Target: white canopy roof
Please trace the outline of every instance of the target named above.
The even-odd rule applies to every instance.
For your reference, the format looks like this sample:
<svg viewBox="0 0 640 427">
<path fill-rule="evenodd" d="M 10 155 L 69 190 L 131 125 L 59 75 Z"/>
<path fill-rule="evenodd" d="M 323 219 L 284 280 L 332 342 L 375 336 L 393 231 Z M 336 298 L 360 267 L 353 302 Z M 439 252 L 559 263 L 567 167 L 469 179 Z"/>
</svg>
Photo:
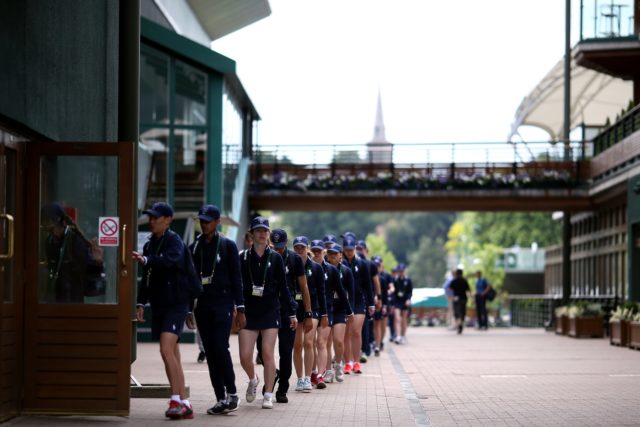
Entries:
<svg viewBox="0 0 640 427">
<path fill-rule="evenodd" d="M 623 108 L 627 107 L 629 101 L 633 96 L 633 83 L 605 74 L 579 66 L 572 59 L 571 68 L 571 117 L 570 130 L 581 124 L 597 126 L 603 126 L 608 116 L 612 122 Z M 520 126 L 527 125 L 541 128 L 548 132 L 552 141 L 561 140 L 563 131 L 564 60 L 560 60 L 521 103 L 516 112 L 509 136 L 509 141 L 517 134 Z"/>
</svg>

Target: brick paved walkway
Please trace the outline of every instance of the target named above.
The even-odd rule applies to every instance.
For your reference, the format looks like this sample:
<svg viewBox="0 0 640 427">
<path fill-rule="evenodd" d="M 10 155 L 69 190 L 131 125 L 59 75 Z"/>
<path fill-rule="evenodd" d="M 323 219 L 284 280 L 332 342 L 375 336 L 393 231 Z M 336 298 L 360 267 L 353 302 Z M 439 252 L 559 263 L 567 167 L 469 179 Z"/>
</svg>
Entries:
<svg viewBox="0 0 640 427">
<path fill-rule="evenodd" d="M 205 365 L 196 364 L 197 349 L 194 344 L 183 345 L 183 363 L 196 414 L 195 420 L 175 422 L 192 426 L 306 426 L 413 426 L 418 425 L 449 426 L 462 425 L 583 426 L 640 425 L 640 351 L 610 346 L 605 339 L 579 340 L 559 336 L 537 329 L 493 329 L 487 332 L 468 330 L 460 336 L 441 328 L 412 328 L 409 332 L 409 344 L 401 346 L 387 344 L 388 350 L 363 365 L 364 375 L 347 377 L 343 384 L 330 384 L 326 390 L 315 390 L 307 395 L 290 391 L 290 401 L 287 405 L 277 404 L 273 410 L 262 410 L 259 398 L 251 404 L 242 403 L 237 413 L 221 416 L 207 416 L 204 411 L 214 402 Z M 132 399 L 130 417 L 24 417 L 10 421 L 7 425 L 24 426 L 156 426 L 170 421 L 163 419 L 166 399 Z M 133 373 L 141 383 L 166 383 L 157 345 L 140 344 L 137 359 L 133 366 Z M 235 362 L 239 395 L 244 396 L 246 377 L 237 360 L 237 340 L 232 336 L 232 353 Z"/>
</svg>

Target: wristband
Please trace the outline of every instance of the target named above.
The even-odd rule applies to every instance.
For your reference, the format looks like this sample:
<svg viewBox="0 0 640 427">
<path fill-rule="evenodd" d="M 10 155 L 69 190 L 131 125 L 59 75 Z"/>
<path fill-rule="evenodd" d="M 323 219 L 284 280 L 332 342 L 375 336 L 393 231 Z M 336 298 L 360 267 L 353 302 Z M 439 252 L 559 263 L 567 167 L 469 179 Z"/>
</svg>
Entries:
<svg viewBox="0 0 640 427">
<path fill-rule="evenodd" d="M 238 306 L 237 308 L 236 306 L 236 310 L 239 314 L 240 313 L 244 314 L 245 312 L 245 307 L 243 306 Z"/>
<path fill-rule="evenodd" d="M 311 318 L 313 317 L 313 313 L 310 311 L 308 311 L 304 313 L 304 317 L 305 319 L 307 318 Z"/>
<path fill-rule="evenodd" d="M 381 299 L 381 294 L 377 294 L 376 296 L 380 301 Z"/>
</svg>

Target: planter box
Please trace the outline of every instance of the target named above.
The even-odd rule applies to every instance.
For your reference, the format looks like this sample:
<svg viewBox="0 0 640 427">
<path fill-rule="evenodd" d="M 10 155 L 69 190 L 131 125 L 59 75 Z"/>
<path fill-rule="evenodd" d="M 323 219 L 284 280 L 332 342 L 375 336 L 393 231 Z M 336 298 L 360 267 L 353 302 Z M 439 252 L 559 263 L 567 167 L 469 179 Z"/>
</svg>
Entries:
<svg viewBox="0 0 640 427">
<path fill-rule="evenodd" d="M 558 334 L 563 335 L 567 335 L 569 330 L 569 320 L 568 316 L 564 315 L 559 317 L 556 316 L 555 321 L 556 326 L 555 327 L 555 333 Z"/>
<path fill-rule="evenodd" d="M 628 343 L 629 347 L 640 350 L 640 322 L 628 322 Z"/>
<path fill-rule="evenodd" d="M 603 317 L 599 316 L 600 317 L 585 317 L 569 318 L 569 336 L 577 338 L 600 338 L 604 337 Z"/>
<path fill-rule="evenodd" d="M 625 320 L 621 320 L 619 321 L 614 321 L 610 322 L 610 341 L 611 345 L 616 345 L 625 347 L 628 346 L 629 341 L 628 336 L 628 326 L 629 322 Z"/>
</svg>

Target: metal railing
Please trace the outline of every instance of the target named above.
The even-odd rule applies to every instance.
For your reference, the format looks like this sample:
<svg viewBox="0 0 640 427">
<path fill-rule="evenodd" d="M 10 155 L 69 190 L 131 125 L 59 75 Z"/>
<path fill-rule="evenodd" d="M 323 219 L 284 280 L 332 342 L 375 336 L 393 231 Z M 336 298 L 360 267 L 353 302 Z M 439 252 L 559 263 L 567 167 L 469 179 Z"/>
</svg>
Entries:
<svg viewBox="0 0 640 427">
<path fill-rule="evenodd" d="M 554 314 L 555 309 L 563 304 L 561 295 L 552 295 L 545 294 L 541 295 L 509 295 L 509 303 L 511 314 L 511 325 L 522 327 L 544 327 L 548 328 L 552 327 L 555 319 Z M 603 296 L 572 296 L 569 300 L 570 304 L 580 301 L 584 301 L 600 303 L 604 314 L 604 318 L 605 324 L 611 311 L 615 309 L 620 300 L 614 296 L 610 295 Z"/>
<path fill-rule="evenodd" d="M 606 39 L 617 38 L 626 38 L 634 35 L 634 0 L 581 0 L 580 5 L 580 40 Z"/>
<path fill-rule="evenodd" d="M 581 165 L 584 158 L 585 144 L 573 143 L 567 147 L 563 144 L 538 143 L 467 143 L 395 144 L 384 143 L 362 145 L 260 145 L 254 149 L 252 175 L 252 190 L 278 189 L 295 190 L 376 190 L 395 189 L 399 190 L 484 189 L 571 189 L 582 185 Z"/>
<path fill-rule="evenodd" d="M 616 122 L 599 134 L 593 139 L 594 149 L 594 156 L 599 154 L 622 140 L 628 136 L 640 130 L 640 105 L 633 108 L 616 121 Z"/>
<path fill-rule="evenodd" d="M 272 163 L 310 165 L 323 165 L 353 163 L 392 163 L 398 165 L 439 164 L 462 163 L 515 163 L 576 161 L 585 159 L 585 145 L 580 142 L 571 142 L 568 151 L 563 143 L 537 142 L 457 142 L 452 143 L 336 144 L 310 145 L 303 144 L 289 145 L 258 145 L 254 147 L 254 160 L 258 163 Z"/>
</svg>

